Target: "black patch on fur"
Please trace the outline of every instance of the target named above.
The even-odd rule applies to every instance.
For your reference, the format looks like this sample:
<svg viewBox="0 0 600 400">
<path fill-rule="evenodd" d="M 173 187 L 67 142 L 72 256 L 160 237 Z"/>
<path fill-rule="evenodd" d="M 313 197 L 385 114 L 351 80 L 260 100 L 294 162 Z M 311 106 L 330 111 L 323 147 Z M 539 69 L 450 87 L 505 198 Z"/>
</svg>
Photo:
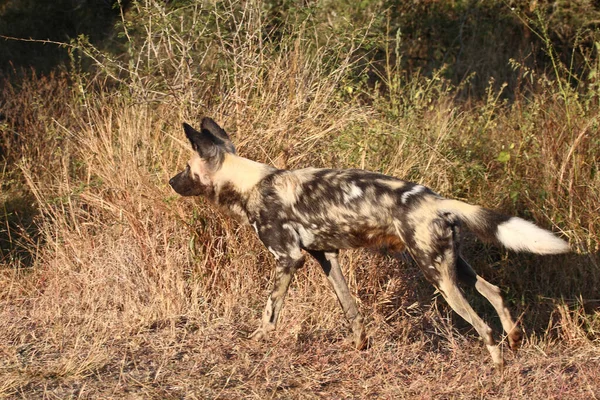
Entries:
<svg viewBox="0 0 600 400">
<path fill-rule="evenodd" d="M 189 165 L 185 170 L 179 173 L 169 180 L 170 186 L 179 194 L 183 196 L 203 196 L 212 201 L 214 200 L 215 194 L 214 187 L 211 185 L 204 185 L 191 174 Z"/>
<path fill-rule="evenodd" d="M 247 198 L 241 195 L 232 184 L 227 183 L 221 187 L 216 194 L 215 202 L 219 205 L 225 208 L 230 209 L 236 206 L 240 207 L 244 213 L 248 214 L 247 203 Z"/>
<path fill-rule="evenodd" d="M 222 142 L 219 145 L 225 148 L 226 151 L 230 153 L 235 153 L 235 148 L 228 135 L 225 130 L 218 125 L 215 121 L 208 117 L 203 117 L 201 124 L 201 129 L 203 132 L 205 131 L 214 137 L 221 139 Z"/>
<path fill-rule="evenodd" d="M 224 140 L 212 134 L 209 130 L 203 129 L 199 132 L 189 125 L 185 123 L 183 125 L 185 133 L 193 148 L 203 160 L 207 161 L 207 166 L 211 171 L 215 171 L 219 169 L 223 162 L 226 150 L 226 145 Z"/>
<path fill-rule="evenodd" d="M 465 223 L 470 230 L 481 240 L 485 242 L 498 242 L 497 235 L 497 227 L 501 224 L 511 219 L 511 217 L 489 209 L 481 208 L 479 212 L 478 217 L 484 222 L 483 226 L 472 225 L 465 221 Z"/>
</svg>

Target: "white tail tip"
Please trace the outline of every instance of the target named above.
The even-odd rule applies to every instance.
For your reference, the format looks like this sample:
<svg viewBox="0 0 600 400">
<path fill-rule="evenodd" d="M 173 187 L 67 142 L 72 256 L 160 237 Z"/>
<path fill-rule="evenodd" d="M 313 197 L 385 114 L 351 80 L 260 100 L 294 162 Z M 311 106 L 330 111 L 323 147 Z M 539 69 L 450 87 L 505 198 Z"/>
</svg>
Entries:
<svg viewBox="0 0 600 400">
<path fill-rule="evenodd" d="M 501 243 L 508 248 L 517 251 L 525 251 L 540 254 L 555 254 L 564 253 L 570 251 L 568 243 L 548 231 L 538 227 L 532 223 L 517 217 L 512 217 L 509 220 L 498 225 L 496 236 Z"/>
</svg>

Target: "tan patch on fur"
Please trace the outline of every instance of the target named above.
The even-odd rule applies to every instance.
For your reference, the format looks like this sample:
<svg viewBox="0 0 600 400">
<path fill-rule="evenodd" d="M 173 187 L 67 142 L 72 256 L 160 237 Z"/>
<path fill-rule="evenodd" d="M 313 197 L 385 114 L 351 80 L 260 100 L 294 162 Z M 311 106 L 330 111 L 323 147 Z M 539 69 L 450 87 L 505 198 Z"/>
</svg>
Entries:
<svg viewBox="0 0 600 400">
<path fill-rule="evenodd" d="M 386 220 L 390 219 L 391 215 L 389 212 L 389 209 L 384 208 L 378 203 L 374 203 L 366 201 L 360 204 L 360 213 L 362 217 L 366 218 L 369 223 L 374 224 L 379 224 L 381 220 Z"/>
<path fill-rule="evenodd" d="M 443 199 L 440 203 L 439 207 L 440 211 L 450 211 L 466 219 L 468 219 L 474 224 L 480 227 L 484 227 L 486 222 L 480 216 L 478 212 L 481 208 L 481 207 L 473 205 L 467 203 L 452 199 Z"/>
<path fill-rule="evenodd" d="M 200 158 L 198 154 L 194 153 L 188 164 L 190 168 L 190 172 L 199 179 L 201 183 L 207 185 L 211 183 L 210 175 L 205 161 Z"/>
<path fill-rule="evenodd" d="M 226 183 L 230 183 L 241 193 L 245 193 L 255 187 L 255 185 L 274 169 L 267 165 L 228 153 L 226 153 L 221 168 L 213 174 L 213 183 L 217 186 L 221 186 Z"/>
<path fill-rule="evenodd" d="M 429 252 L 433 250 L 431 246 L 432 240 L 431 223 L 438 215 L 438 209 L 435 198 L 426 198 L 421 202 L 416 210 L 412 211 L 408 218 L 409 218 L 412 226 L 414 226 L 415 242 L 419 249 Z"/>
<path fill-rule="evenodd" d="M 387 186 L 393 190 L 401 189 L 405 187 L 408 183 L 400 180 L 392 180 L 378 179 L 374 182 Z"/>
<path fill-rule="evenodd" d="M 301 185 L 314 177 L 314 173 L 319 170 L 316 168 L 304 168 L 306 169 L 295 170 L 279 176 L 275 178 L 274 185 L 284 205 L 293 206 L 297 201 L 302 191 Z"/>
<path fill-rule="evenodd" d="M 283 204 L 290 206 L 296 203 L 301 192 L 300 184 L 300 180 L 296 176 L 292 174 L 287 174 L 282 176 L 277 176 L 274 180 L 274 185 L 279 196 Z"/>
<path fill-rule="evenodd" d="M 393 197 L 386 193 L 387 194 L 383 194 L 378 200 L 378 204 L 379 203 L 384 207 L 389 208 L 395 205 L 395 201 Z"/>
</svg>

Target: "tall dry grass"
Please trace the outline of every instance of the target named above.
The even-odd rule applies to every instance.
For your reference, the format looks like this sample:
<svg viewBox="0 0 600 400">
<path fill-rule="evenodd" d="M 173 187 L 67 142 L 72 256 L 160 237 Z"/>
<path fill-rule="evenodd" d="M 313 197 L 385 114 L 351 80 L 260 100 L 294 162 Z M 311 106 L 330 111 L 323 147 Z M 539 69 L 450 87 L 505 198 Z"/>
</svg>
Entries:
<svg viewBox="0 0 600 400">
<path fill-rule="evenodd" d="M 191 4 L 181 11 L 150 1 L 137 3 L 123 19 L 127 58 L 119 59 L 81 42 L 77 46 L 97 62 L 96 74 L 25 80 L 20 87 L 6 85 L 3 93 L 5 167 L 2 194 L 4 213 L 3 243 L 18 243 L 31 254 L 27 268 L 14 247 L 3 246 L 0 274 L 0 397 L 171 397 L 176 398 L 299 397 L 510 397 L 519 395 L 585 397 L 599 396 L 597 383 L 599 314 L 597 308 L 600 183 L 598 175 L 598 105 L 571 94 L 567 103 L 557 83 L 540 76 L 535 83 L 544 89 L 507 104 L 491 84 L 488 97 L 470 104 L 458 103 L 442 75 L 392 80 L 403 71 L 389 63 L 381 91 L 354 79 L 365 56 L 358 52 L 365 35 L 360 29 L 344 43 L 299 24 L 279 40 L 264 38 L 269 21 L 260 3 Z M 241 155 L 287 168 L 311 165 L 368 168 L 426 183 L 441 193 L 524 216 L 563 234 L 572 243 L 575 254 L 550 258 L 521 256 L 469 241 L 465 252 L 483 274 L 502 287 L 528 335 L 521 354 L 506 354 L 510 363 L 504 377 L 491 377 L 481 345 L 426 284 L 408 258 L 366 251 L 345 251 L 341 260 L 351 287 L 367 317 L 370 347 L 365 353 L 352 350 L 343 342 L 346 330 L 336 299 L 313 261 L 300 271 L 287 299 L 277 335 L 267 344 L 249 343 L 245 336 L 255 328 L 269 288 L 274 262 L 250 229 L 237 224 L 202 200 L 181 199 L 172 192 L 166 181 L 184 165 L 189 153 L 180 122 L 197 123 L 202 115 L 210 115 L 228 129 Z M 499 326 L 485 304 L 474 298 L 477 309 Z M 36 223 L 17 230 L 28 217 Z"/>
</svg>

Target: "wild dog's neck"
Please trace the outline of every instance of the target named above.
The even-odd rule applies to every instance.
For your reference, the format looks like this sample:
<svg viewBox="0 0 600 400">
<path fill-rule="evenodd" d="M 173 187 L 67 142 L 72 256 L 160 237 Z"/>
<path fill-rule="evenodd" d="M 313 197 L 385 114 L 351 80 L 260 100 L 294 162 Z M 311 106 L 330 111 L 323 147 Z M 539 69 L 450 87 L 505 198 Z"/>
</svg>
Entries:
<svg viewBox="0 0 600 400">
<path fill-rule="evenodd" d="M 237 192 L 245 193 L 254 188 L 258 182 L 275 169 L 273 167 L 231 154 L 227 153 L 220 168 L 215 174 L 213 179 L 216 186 L 220 186 L 228 183 L 234 187 Z"/>
<path fill-rule="evenodd" d="M 216 193 L 216 203 L 226 208 L 245 221 L 247 221 L 247 202 L 251 192 L 264 177 L 276 170 L 273 167 L 231 154 L 227 153 L 220 168 L 213 176 L 213 183 Z"/>
</svg>

